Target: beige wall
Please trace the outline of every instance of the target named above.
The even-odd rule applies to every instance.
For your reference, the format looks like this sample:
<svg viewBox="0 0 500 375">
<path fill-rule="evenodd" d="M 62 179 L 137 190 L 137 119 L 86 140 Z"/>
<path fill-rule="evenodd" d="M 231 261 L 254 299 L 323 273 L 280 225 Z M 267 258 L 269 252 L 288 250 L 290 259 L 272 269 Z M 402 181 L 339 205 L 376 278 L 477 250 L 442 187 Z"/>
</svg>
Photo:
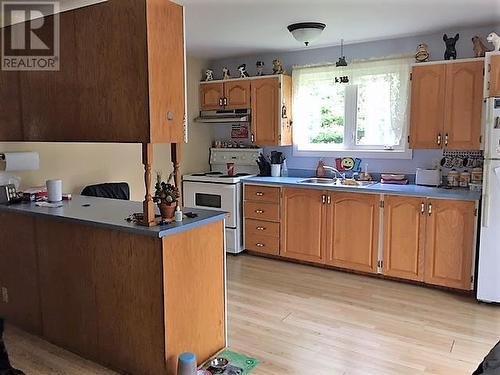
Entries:
<svg viewBox="0 0 500 375">
<path fill-rule="evenodd" d="M 63 180 L 65 192 L 76 194 L 80 193 L 83 187 L 90 184 L 108 182 L 129 182 L 131 189 L 131 200 L 142 201 L 144 194 L 143 170 L 140 144 L 108 144 L 58 143 L 0 143 L 0 152 L 15 151 L 35 151 L 40 153 L 40 170 L 32 172 L 14 173 L 21 177 L 23 187 L 44 185 L 47 179 L 59 178 Z M 212 137 L 212 131 L 210 127 L 203 126 L 192 121 L 198 112 L 198 84 L 205 62 L 194 58 L 188 58 L 188 109 L 189 129 L 189 142 L 184 147 L 183 153 L 182 168 L 183 173 L 208 169 L 208 150 Z M 167 176 L 172 170 L 169 145 L 160 144 L 155 146 L 153 171 L 160 171 Z"/>
</svg>

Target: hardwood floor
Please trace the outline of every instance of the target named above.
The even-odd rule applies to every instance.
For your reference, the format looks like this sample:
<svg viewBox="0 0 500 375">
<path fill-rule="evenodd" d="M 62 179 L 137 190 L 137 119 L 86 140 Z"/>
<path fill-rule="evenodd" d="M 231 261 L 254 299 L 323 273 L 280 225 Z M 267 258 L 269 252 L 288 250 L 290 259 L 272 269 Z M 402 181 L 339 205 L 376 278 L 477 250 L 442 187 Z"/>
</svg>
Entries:
<svg viewBox="0 0 500 375">
<path fill-rule="evenodd" d="M 470 375 L 484 356 L 500 338 L 500 307 L 479 304 L 471 298 L 437 290 L 345 273 L 250 256 L 228 256 L 229 343 L 231 349 L 256 357 L 263 362 L 254 375 L 312 374 L 317 375 Z M 6 340 L 14 364 L 30 375 L 115 375 L 115 373 L 98 366 L 11 327 L 7 327 Z"/>
</svg>

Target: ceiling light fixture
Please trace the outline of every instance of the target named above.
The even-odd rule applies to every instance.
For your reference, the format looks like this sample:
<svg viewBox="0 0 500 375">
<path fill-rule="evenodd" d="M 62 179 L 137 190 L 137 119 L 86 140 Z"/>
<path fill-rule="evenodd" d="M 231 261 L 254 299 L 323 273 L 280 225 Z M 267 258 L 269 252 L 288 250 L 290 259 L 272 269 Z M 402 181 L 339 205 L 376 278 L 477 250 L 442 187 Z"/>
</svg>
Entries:
<svg viewBox="0 0 500 375">
<path fill-rule="evenodd" d="M 297 41 L 303 43 L 307 46 L 312 42 L 317 39 L 318 39 L 322 32 L 325 28 L 327 24 L 316 22 L 304 22 L 292 24 L 287 27 L 289 31 Z"/>
</svg>

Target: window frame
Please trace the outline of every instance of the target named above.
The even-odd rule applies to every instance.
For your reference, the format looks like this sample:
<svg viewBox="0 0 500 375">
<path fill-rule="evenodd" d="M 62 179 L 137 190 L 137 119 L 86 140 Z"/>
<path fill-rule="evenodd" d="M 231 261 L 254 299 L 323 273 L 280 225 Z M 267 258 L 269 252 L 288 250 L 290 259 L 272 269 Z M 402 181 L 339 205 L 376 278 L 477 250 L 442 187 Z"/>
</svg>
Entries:
<svg viewBox="0 0 500 375">
<path fill-rule="evenodd" d="M 387 149 L 386 146 L 374 145 L 356 145 L 356 135 L 358 115 L 358 84 L 347 84 L 345 92 L 344 125 L 344 142 L 341 146 L 332 144 L 318 144 L 316 148 L 309 144 L 307 148 L 301 147 L 293 138 L 293 156 L 314 157 L 349 157 L 355 152 L 357 156 L 365 158 L 388 159 L 412 159 L 413 153 L 407 141 L 409 133 L 410 123 L 411 89 L 411 84 L 409 74 L 408 77 L 408 88 L 406 106 L 406 114 L 401 136 L 401 144 L 391 149 Z M 397 56 L 399 57 L 388 58 L 383 60 L 404 59 L 409 59 L 408 56 Z M 408 61 L 409 72 L 411 72 L 412 63 Z"/>
</svg>

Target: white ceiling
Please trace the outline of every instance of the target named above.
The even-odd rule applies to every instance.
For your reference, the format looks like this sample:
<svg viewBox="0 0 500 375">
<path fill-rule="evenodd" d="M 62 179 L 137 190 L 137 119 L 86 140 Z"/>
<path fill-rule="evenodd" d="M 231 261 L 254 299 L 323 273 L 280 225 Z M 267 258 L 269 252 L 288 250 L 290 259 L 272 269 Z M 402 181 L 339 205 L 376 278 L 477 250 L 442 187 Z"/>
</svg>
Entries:
<svg viewBox="0 0 500 375">
<path fill-rule="evenodd" d="M 288 33 L 286 26 L 291 23 L 305 21 L 317 21 L 328 25 L 320 39 L 308 48 L 338 45 L 342 37 L 346 44 L 367 41 L 431 33 L 445 30 L 452 34 L 456 29 L 473 26 L 500 24 L 500 0 L 175 0 L 186 6 L 186 36 L 188 53 L 195 56 L 212 59 L 268 52 L 296 50 L 303 47 Z"/>
</svg>

